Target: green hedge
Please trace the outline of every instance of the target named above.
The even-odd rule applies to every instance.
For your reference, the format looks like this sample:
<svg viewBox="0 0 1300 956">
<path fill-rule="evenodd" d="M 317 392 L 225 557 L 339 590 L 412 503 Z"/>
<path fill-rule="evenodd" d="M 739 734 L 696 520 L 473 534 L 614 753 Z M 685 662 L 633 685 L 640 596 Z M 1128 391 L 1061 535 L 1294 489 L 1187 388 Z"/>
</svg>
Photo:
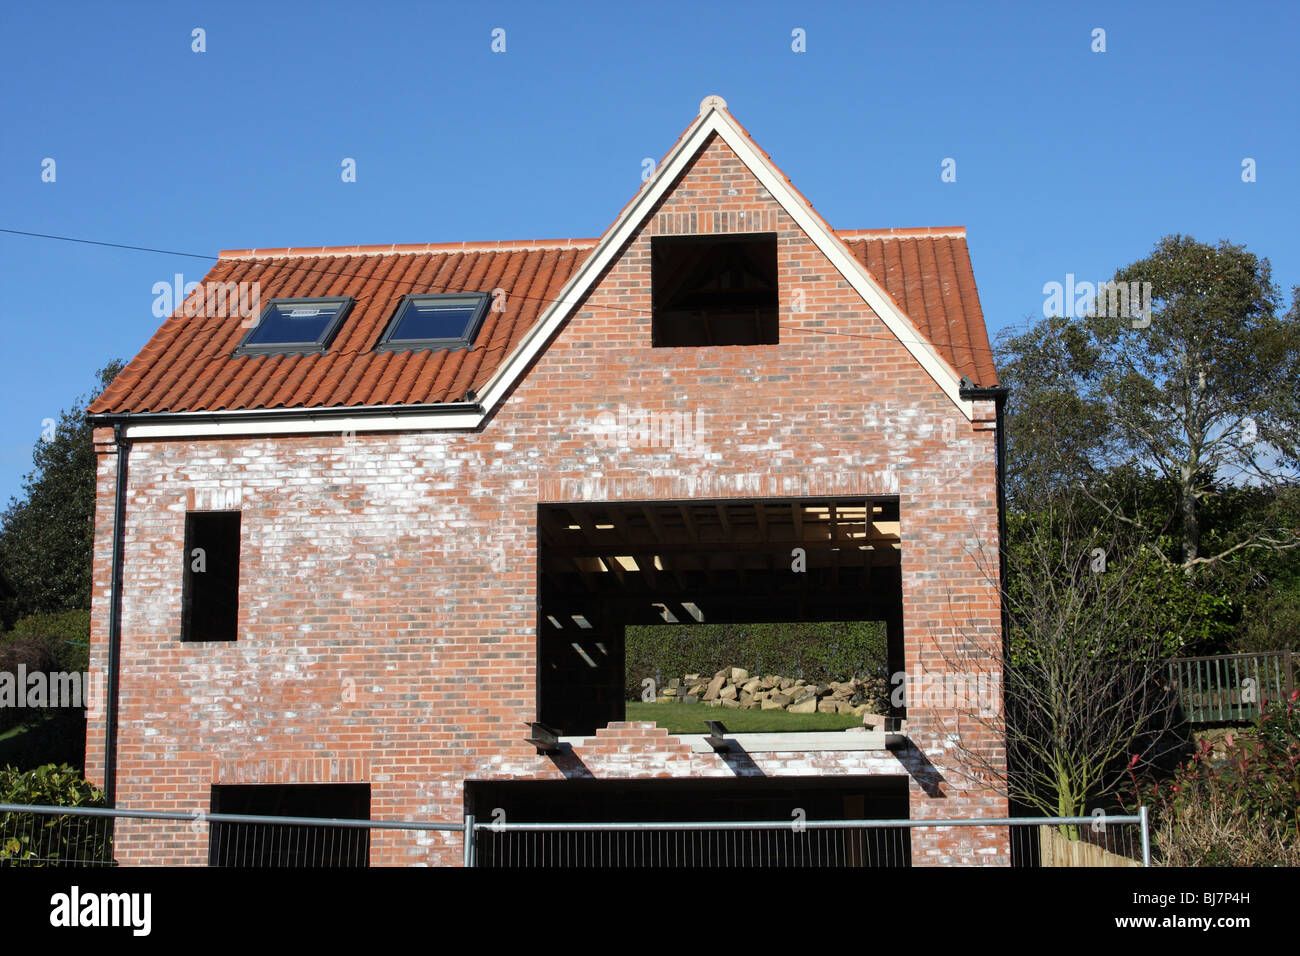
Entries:
<svg viewBox="0 0 1300 956">
<path fill-rule="evenodd" d="M 10 632 L 0 637 L 0 644 L 28 639 L 42 642 L 47 648 L 53 660 L 54 669 L 60 671 L 85 671 L 88 666 L 88 649 L 90 626 L 90 612 L 86 610 L 73 610 L 60 613 L 41 613 L 22 618 L 16 622 Z"/>
<path fill-rule="evenodd" d="M 29 675 L 35 672 L 56 673 L 85 673 L 88 669 L 89 610 L 74 610 L 69 612 L 36 614 L 18 620 L 10 632 L 0 635 L 0 671 L 17 676 L 21 664 Z M 43 711 L 20 707 L 0 707 L 0 736 L 20 725 L 28 730 L 19 736 L 0 740 L 0 764 L 10 762 L 26 768 L 53 762 L 80 764 L 84 761 L 85 735 L 85 707 L 78 709 L 48 707 Z"/>
<path fill-rule="evenodd" d="M 725 667 L 743 667 L 753 674 L 776 675 L 815 682 L 842 681 L 855 677 L 887 676 L 887 648 L 885 627 L 882 622 L 815 623 L 656 625 L 627 626 L 625 633 L 626 692 L 628 700 L 640 699 L 643 678 L 654 678 L 659 684 L 688 673 L 713 674 Z"/>
<path fill-rule="evenodd" d="M 4 706 L 10 702 L 0 697 L 0 733 L 12 728 L 46 716 L 45 711 L 29 709 L 25 706 L 26 696 L 26 685 L 19 686 L 19 675 L 26 674 L 58 672 L 55 660 L 46 642 L 36 638 L 24 637 L 7 637 L 0 645 L 0 673 L 7 688 L 6 694 L 11 692 L 18 697 L 13 706 Z"/>
</svg>

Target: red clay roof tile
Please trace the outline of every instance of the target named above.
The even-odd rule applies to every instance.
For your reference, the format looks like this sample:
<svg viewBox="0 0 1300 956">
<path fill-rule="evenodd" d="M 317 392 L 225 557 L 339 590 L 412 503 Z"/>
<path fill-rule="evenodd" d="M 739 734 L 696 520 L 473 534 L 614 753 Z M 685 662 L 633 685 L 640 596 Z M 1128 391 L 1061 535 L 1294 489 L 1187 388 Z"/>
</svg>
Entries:
<svg viewBox="0 0 1300 956">
<path fill-rule="evenodd" d="M 997 385 L 997 376 L 963 229 L 951 227 L 926 229 L 849 231 L 837 233 L 856 258 L 879 283 L 955 371 L 981 386 Z"/>
<path fill-rule="evenodd" d="M 130 413 L 458 402 L 468 388 L 480 388 L 521 340 L 597 243 L 595 239 L 225 251 L 204 282 L 258 282 L 262 303 L 278 297 L 354 296 L 356 304 L 323 354 L 233 356 L 248 327 L 241 317 L 172 316 L 91 407 L 92 413 Z M 955 370 L 983 386 L 997 383 L 963 229 L 947 228 L 845 231 L 836 234 Z M 472 291 L 490 293 L 502 288 L 508 308 L 488 312 L 470 350 L 373 351 L 400 299 L 405 294 Z"/>
</svg>

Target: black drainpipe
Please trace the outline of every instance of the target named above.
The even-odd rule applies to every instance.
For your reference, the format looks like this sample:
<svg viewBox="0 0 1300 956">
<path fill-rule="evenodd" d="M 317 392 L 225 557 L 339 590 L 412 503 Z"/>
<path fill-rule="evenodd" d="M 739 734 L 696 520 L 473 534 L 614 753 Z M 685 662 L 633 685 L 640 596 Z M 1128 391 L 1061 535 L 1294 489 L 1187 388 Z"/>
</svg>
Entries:
<svg viewBox="0 0 1300 956">
<path fill-rule="evenodd" d="M 107 807 L 116 807 L 116 758 L 119 668 L 121 633 L 122 573 L 124 544 L 123 540 L 125 517 L 129 443 L 123 438 L 123 424 L 115 423 L 113 427 L 117 454 L 117 473 L 115 490 L 109 631 L 109 647 L 106 698 L 105 753 L 104 775 Z"/>
</svg>

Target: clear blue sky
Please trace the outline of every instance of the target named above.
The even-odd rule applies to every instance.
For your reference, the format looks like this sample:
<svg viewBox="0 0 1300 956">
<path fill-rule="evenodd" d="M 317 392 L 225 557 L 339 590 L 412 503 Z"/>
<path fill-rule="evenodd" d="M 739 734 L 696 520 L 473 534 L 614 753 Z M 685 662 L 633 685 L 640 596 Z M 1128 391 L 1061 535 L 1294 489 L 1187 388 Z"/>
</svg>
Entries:
<svg viewBox="0 0 1300 956">
<path fill-rule="evenodd" d="M 1160 236 L 1181 231 L 1205 242 L 1227 238 L 1271 259 L 1279 286 L 1300 285 L 1297 3 L 1046 4 L 866 3 L 441 4 L 379 0 L 308 3 L 7 3 L 0 13 L 0 227 L 211 255 L 228 248 L 599 235 L 640 184 L 641 160 L 661 157 L 692 119 L 703 96 L 715 92 L 835 228 L 965 224 L 990 331 L 1041 315 L 1045 282 L 1103 278 L 1149 252 Z M 91 387 L 94 371 L 113 357 L 132 358 L 160 322 L 152 313 L 155 282 L 203 277 L 204 261 L 0 234 L 0 503 L 18 491 L 42 423 Z M 940 163 L 948 156 L 957 162 L 957 182 L 942 183 Z M 357 160 L 357 183 L 340 181 L 344 157 Z M 1244 157 L 1256 159 L 1257 182 L 1240 179 Z M 206 29 L 206 53 L 190 50 L 195 27 Z M 1092 53 L 1092 30 L 1106 30 L 1106 53 Z M 806 30 L 806 52 L 791 51 L 793 29 Z M 506 53 L 492 53 L 492 32 L 506 30 Z M 46 156 L 57 162 L 55 183 L 40 179 Z"/>
</svg>

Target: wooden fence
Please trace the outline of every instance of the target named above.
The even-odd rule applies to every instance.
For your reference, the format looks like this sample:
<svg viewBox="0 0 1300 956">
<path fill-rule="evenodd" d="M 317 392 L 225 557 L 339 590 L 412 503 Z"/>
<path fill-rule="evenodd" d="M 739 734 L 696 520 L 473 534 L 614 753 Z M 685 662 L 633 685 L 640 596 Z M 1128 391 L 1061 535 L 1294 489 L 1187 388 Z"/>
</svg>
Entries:
<svg viewBox="0 0 1300 956">
<path fill-rule="evenodd" d="M 1040 863 L 1041 867 L 1142 867 L 1141 860 L 1114 852 L 1099 844 L 1081 839 L 1071 839 L 1054 826 L 1039 826 Z"/>
</svg>

